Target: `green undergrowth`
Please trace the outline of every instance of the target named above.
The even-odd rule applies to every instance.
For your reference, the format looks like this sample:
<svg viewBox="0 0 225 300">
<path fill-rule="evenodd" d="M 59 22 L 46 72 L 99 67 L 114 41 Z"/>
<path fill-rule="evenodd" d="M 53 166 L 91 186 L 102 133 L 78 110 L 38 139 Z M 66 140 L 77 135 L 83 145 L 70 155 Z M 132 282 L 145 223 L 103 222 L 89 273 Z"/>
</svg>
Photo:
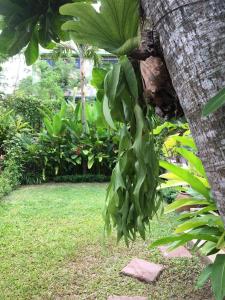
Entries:
<svg viewBox="0 0 225 300">
<path fill-rule="evenodd" d="M 122 241 L 117 247 L 115 235 L 104 240 L 102 214 L 106 190 L 106 184 L 81 184 L 49 184 L 37 186 L 22 187 L 7 197 L 0 204 L 0 300 L 25 299 L 70 299 L 85 300 L 92 299 L 105 300 L 110 295 L 147 296 L 152 300 L 163 299 L 212 299 L 209 286 L 196 292 L 194 286 L 196 278 L 203 267 L 198 256 L 191 259 L 164 260 L 157 250 L 148 250 L 149 241 L 169 234 L 174 226 L 173 216 L 164 216 L 160 221 L 154 220 L 151 227 L 151 238 L 145 242 L 138 240 L 128 250 Z M 148 284 L 140 283 L 133 279 L 120 275 L 121 270 L 134 256 L 163 264 L 167 267 L 156 284 Z"/>
<path fill-rule="evenodd" d="M 91 174 L 87 174 L 85 175 L 71 175 L 57 176 L 53 178 L 53 181 L 57 183 L 89 183 L 98 182 L 100 183 L 105 182 L 109 182 L 110 180 L 110 176 L 100 175 L 102 174 L 96 175 Z"/>
</svg>

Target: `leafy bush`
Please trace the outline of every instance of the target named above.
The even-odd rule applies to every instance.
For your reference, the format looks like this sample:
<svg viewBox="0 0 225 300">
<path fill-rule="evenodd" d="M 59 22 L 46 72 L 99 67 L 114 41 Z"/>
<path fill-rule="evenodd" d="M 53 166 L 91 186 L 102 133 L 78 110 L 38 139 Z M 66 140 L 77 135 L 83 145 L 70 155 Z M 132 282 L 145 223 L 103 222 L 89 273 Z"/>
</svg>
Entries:
<svg viewBox="0 0 225 300">
<path fill-rule="evenodd" d="M 15 161 L 11 160 L 9 160 L 5 162 L 5 165 L 3 170 L 0 175 L 0 198 L 1 198 L 11 192 L 15 187 L 19 185 L 20 181 L 21 174 L 20 169 L 17 165 Z"/>
<path fill-rule="evenodd" d="M 52 180 L 53 177 L 57 176 L 81 174 L 101 174 L 109 176 L 116 162 L 116 157 L 118 149 L 118 136 L 109 129 L 102 116 L 102 104 L 99 102 L 87 103 L 86 108 L 88 131 L 85 135 L 82 130 L 81 113 L 81 107 L 79 103 L 75 104 L 63 102 L 59 105 L 57 101 L 44 101 L 32 96 L 28 97 L 14 96 L 1 103 L 0 126 L 0 155 L 3 155 L 5 163 L 10 158 L 16 162 L 21 174 L 20 182 L 23 184 L 36 184 Z"/>
<path fill-rule="evenodd" d="M 57 111 L 60 107 L 61 102 L 57 100 L 53 101 L 45 100 L 31 95 L 27 95 L 22 93 L 15 93 L 17 94 L 11 96 L 6 99 L 3 100 L 0 104 L 1 107 L 5 107 L 8 110 L 12 110 L 17 117 L 19 116 L 24 120 L 30 124 L 34 129 L 38 131 L 41 129 L 42 125 L 42 115 L 40 111 L 42 109 L 46 108 L 52 111 Z"/>
<path fill-rule="evenodd" d="M 75 69 L 74 62 L 74 58 L 68 56 L 66 59 L 60 58 L 56 61 L 53 61 L 51 66 L 46 60 L 38 61 L 33 67 L 35 77 L 29 76 L 21 81 L 17 90 L 16 95 L 35 96 L 43 101 L 48 101 L 52 100 L 59 101 L 63 101 L 65 92 L 69 90 L 73 90 L 79 83 L 78 70 Z"/>
<path fill-rule="evenodd" d="M 0 174 L 0 198 L 1 198 L 11 192 L 13 189 L 10 182 L 10 178 L 6 175 L 8 174 L 1 173 L 3 174 Z"/>
<path fill-rule="evenodd" d="M 179 192 L 174 188 L 164 188 L 166 189 L 162 189 L 160 192 L 160 194 L 162 198 L 165 202 L 169 204 L 173 202 L 178 194 Z"/>
<path fill-rule="evenodd" d="M 109 182 L 110 180 L 110 176 L 101 175 L 97 175 L 88 174 L 84 175 L 76 175 L 58 176 L 53 178 L 53 181 L 56 182 L 69 182 L 74 183 L 91 182 Z"/>
<path fill-rule="evenodd" d="M 8 193 L 18 185 L 20 184 L 21 177 L 23 170 L 23 164 L 24 158 L 22 146 L 22 140 L 25 135 L 30 134 L 30 128 L 28 123 L 23 120 L 20 116 L 16 116 L 13 111 L 2 108 L 0 116 L 0 146 L 1 164 L 0 183 L 1 181 L 0 190 L 0 197 Z"/>
<path fill-rule="evenodd" d="M 151 244 L 152 248 L 160 245 L 169 244 L 171 250 L 185 244 L 190 241 L 196 240 L 193 249 L 194 251 L 199 250 L 205 255 L 209 255 L 217 253 L 225 247 L 225 234 L 224 225 L 221 217 L 218 212 L 215 202 L 211 195 L 210 187 L 201 161 L 195 154 L 195 149 L 190 147 L 191 143 L 185 139 L 179 139 L 180 144 L 183 142 L 182 147 L 176 148 L 175 146 L 175 151 L 187 161 L 188 165 L 184 167 L 164 161 L 160 162 L 161 167 L 165 168 L 168 172 L 160 176 L 168 181 L 162 184 L 161 188 L 174 187 L 187 192 L 188 198 L 177 200 L 165 208 L 165 213 L 173 212 L 179 208 L 189 206 L 198 206 L 197 211 L 184 213 L 177 217 L 178 224 L 174 234 L 160 239 Z M 202 287 L 207 280 L 211 278 L 212 287 L 217 300 L 223 300 L 225 293 L 224 281 L 225 275 L 223 271 L 225 263 L 225 255 L 217 255 L 215 262 L 205 269 L 198 280 L 198 287 Z M 220 275 L 223 279 L 219 280 Z"/>
</svg>

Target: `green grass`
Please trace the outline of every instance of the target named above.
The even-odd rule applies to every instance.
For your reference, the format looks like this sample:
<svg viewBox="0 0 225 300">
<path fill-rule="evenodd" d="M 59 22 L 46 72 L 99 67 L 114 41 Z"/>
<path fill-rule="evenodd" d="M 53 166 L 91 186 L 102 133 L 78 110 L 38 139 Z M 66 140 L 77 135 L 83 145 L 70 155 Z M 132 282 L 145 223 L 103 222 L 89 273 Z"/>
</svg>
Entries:
<svg viewBox="0 0 225 300">
<path fill-rule="evenodd" d="M 208 300 L 212 298 L 209 286 L 199 291 L 195 291 L 194 286 L 196 277 L 203 268 L 199 258 L 195 256 L 192 260 L 182 259 L 167 261 L 163 259 L 157 250 L 149 252 L 148 245 L 150 241 L 144 242 L 140 240 L 133 244 L 128 250 L 122 242 L 117 247 L 114 235 L 108 240 L 104 240 L 103 231 L 102 211 L 104 204 L 106 185 L 102 184 L 59 184 L 57 185 L 46 185 L 20 188 L 5 199 L 0 205 L 0 300 L 10 299 L 14 300 L 21 299 L 69 299 L 86 300 L 90 299 L 106 300 L 108 295 L 131 295 L 148 296 L 151 300 L 164 299 L 199 299 Z M 158 282 L 148 285 L 120 275 L 120 271 L 133 257 L 137 257 L 157 262 L 163 263 L 166 267 Z M 173 216 L 171 217 L 163 217 L 160 222 L 156 220 L 152 222 L 151 240 L 172 232 L 173 224 Z"/>
</svg>

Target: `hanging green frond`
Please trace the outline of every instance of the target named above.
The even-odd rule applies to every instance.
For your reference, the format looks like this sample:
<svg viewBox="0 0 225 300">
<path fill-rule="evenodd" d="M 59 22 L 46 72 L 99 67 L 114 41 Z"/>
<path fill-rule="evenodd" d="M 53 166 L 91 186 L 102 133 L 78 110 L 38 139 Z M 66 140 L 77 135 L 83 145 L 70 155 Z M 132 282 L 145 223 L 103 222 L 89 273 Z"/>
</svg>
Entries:
<svg viewBox="0 0 225 300">
<path fill-rule="evenodd" d="M 155 149 L 151 123 L 151 116 L 148 109 L 144 112 L 139 103 L 139 93 L 138 84 L 133 66 L 126 57 L 122 57 L 117 65 L 115 65 L 106 78 L 105 83 L 105 99 L 107 99 L 107 116 L 110 116 L 110 124 L 112 119 L 124 123 L 121 132 L 118 161 L 112 175 L 111 182 L 108 188 L 106 208 L 105 213 L 106 228 L 109 232 L 112 226 L 116 227 L 117 231 L 118 241 L 123 237 L 128 245 L 129 239 L 134 240 L 138 232 L 144 240 L 147 226 L 158 210 L 161 201 L 157 197 L 157 190 L 159 170 L 158 156 Z"/>
<path fill-rule="evenodd" d="M 89 44 L 120 56 L 128 53 L 139 46 L 140 41 L 138 32 L 139 24 L 139 11 L 138 9 L 139 1 L 135 0 L 102 0 L 100 10 L 99 12 L 95 9 L 91 3 L 79 3 L 67 4 L 61 7 L 60 10 L 60 14 L 74 17 L 74 19 L 65 23 L 62 27 L 62 29 L 71 33 L 71 37 L 77 42 L 83 44 Z"/>
</svg>

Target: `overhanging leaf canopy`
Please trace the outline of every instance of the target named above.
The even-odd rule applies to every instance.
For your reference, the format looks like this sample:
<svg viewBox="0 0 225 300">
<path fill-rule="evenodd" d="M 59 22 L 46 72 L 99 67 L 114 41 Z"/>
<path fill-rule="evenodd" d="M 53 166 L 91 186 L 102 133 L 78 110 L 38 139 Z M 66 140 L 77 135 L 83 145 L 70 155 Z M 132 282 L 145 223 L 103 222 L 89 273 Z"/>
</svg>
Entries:
<svg viewBox="0 0 225 300">
<path fill-rule="evenodd" d="M 2 32 L 0 36 L 0 52 L 9 56 L 12 56 L 20 52 L 24 47 L 28 46 L 25 53 L 27 64 L 29 65 L 35 62 L 39 54 L 39 45 L 45 48 L 50 48 L 54 46 L 54 42 L 58 42 L 61 40 L 65 40 L 69 38 L 68 34 L 60 29 L 62 25 L 68 18 L 59 14 L 59 7 L 64 4 L 73 1 L 71 0 L 16 0 L 0 0 L 0 15 L 3 16 L 2 28 Z"/>
<path fill-rule="evenodd" d="M 128 53 L 139 46 L 139 18 L 138 9 L 139 1 L 135 0 L 102 0 L 100 10 L 99 12 L 94 8 L 92 4 L 84 2 L 85 3 L 80 3 L 66 4 L 60 8 L 60 12 L 62 15 L 66 15 L 74 17 L 74 19 L 65 23 L 62 27 L 62 29 L 71 32 L 71 37 L 77 42 L 83 44 L 89 44 L 105 50 L 119 56 Z"/>
</svg>

